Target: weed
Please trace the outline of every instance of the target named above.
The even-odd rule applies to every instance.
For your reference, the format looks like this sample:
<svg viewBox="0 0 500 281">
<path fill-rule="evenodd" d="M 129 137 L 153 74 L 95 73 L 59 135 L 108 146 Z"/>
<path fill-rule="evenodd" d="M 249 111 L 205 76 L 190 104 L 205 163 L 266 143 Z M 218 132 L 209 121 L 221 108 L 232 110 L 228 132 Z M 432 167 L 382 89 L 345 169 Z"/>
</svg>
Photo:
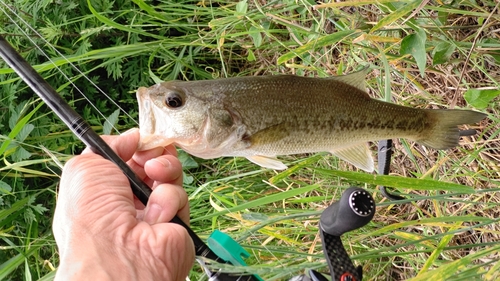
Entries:
<svg viewBox="0 0 500 281">
<path fill-rule="evenodd" d="M 35 1 L 1 0 L 0 31 L 44 77 L 100 133 L 115 133 L 136 126 L 137 108 L 134 92 L 139 86 L 148 86 L 159 80 L 196 80 L 245 75 L 266 75 L 284 73 L 321 77 L 347 73 L 367 65 L 373 70 L 367 80 L 370 95 L 400 104 L 420 108 L 475 108 L 488 113 L 488 119 L 481 122 L 478 135 L 463 138 L 460 147 L 447 151 L 435 151 L 403 140 L 395 142 L 396 152 L 389 177 L 378 177 L 355 171 L 353 167 L 325 153 L 282 157 L 291 167 L 282 172 L 263 170 L 242 158 L 194 159 L 182 154 L 185 171 L 185 187 L 190 196 L 192 228 L 204 239 L 215 229 L 220 229 L 239 241 L 251 254 L 246 268 L 216 265 L 228 271 L 247 271 L 260 274 L 265 280 L 285 280 L 310 268 L 326 272 L 317 226 L 319 213 L 351 185 L 360 185 L 374 193 L 378 203 L 376 216 L 368 226 L 345 235 L 344 242 L 355 263 L 363 265 L 366 280 L 498 280 L 499 262 L 499 135 L 500 27 L 499 4 L 494 1 L 349 1 L 318 4 L 314 1 L 141 1 Z M 51 279 L 59 256 L 50 229 L 61 165 L 84 147 L 4 63 L 0 61 L 0 155 L 4 164 L 0 170 L 0 278 L 14 280 Z M 380 184 L 396 187 L 398 191 L 413 196 L 405 205 L 394 205 L 382 199 L 375 187 Z M 191 280 L 200 280 L 204 274 L 195 265 L 190 276 Z M 78 66 L 80 73 L 70 65 Z"/>
</svg>

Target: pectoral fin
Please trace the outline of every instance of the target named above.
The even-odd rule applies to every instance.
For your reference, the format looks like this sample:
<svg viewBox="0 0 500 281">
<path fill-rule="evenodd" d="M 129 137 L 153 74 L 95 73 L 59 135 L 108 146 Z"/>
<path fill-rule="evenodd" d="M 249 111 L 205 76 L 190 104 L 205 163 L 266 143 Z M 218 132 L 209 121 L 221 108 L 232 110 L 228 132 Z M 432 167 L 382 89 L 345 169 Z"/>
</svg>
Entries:
<svg viewBox="0 0 500 281">
<path fill-rule="evenodd" d="M 356 143 L 356 144 L 331 151 L 330 152 L 343 160 L 348 162 L 361 169 L 368 172 L 374 172 L 374 163 L 372 155 L 366 143 Z"/>
<path fill-rule="evenodd" d="M 287 169 L 287 166 L 277 159 L 278 158 L 264 156 L 258 155 L 253 155 L 255 156 L 250 156 L 246 157 L 248 160 L 260 166 L 276 170 L 282 170 Z"/>
<path fill-rule="evenodd" d="M 254 148 L 258 147 L 262 145 L 267 145 L 278 142 L 286 138 L 290 135 L 290 131 L 291 125 L 285 122 L 282 122 L 266 128 L 256 132 L 249 136 L 248 139 Z"/>
</svg>

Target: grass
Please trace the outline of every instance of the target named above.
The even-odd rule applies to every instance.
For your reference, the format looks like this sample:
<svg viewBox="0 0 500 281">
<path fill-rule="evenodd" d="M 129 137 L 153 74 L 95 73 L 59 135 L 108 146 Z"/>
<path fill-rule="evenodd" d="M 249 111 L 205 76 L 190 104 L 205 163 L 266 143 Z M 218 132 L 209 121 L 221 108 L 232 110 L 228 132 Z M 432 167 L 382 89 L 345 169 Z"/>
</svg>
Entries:
<svg viewBox="0 0 500 281">
<path fill-rule="evenodd" d="M 194 159 L 182 154 L 185 171 L 185 187 L 190 196 L 192 227 L 204 240 L 215 228 L 228 233 L 251 253 L 247 268 L 213 265 L 228 271 L 247 271 L 260 274 L 265 280 L 286 280 L 311 268 L 327 273 L 317 226 L 319 214 L 350 185 L 362 186 L 373 193 L 377 202 L 377 212 L 373 221 L 365 227 L 346 234 L 343 241 L 354 262 L 363 266 L 365 280 L 499 280 L 499 276 L 500 144 L 499 107 L 500 47 L 498 5 L 495 1 L 351 1 L 317 4 L 313 1 L 155 1 L 63 1 L 62 5 L 47 1 L 25 2 L 4 0 L 0 5 L 0 31 L 91 124 L 96 131 L 115 133 L 136 126 L 137 106 L 133 93 L 140 86 L 148 86 L 159 80 L 197 80 L 248 75 L 292 74 L 321 77 L 346 73 L 368 66 L 372 69 L 366 82 L 371 96 L 418 108 L 465 108 L 479 110 L 489 115 L 478 127 L 479 135 L 463 138 L 459 147 L 446 151 L 436 151 L 398 139 L 390 176 L 378 177 L 360 171 L 326 153 L 282 157 L 291 168 L 281 172 L 262 169 L 242 158 Z M 39 102 L 13 72 L 0 62 L 0 155 L 3 164 L 0 169 L 0 280 L 50 280 L 58 263 L 58 254 L 50 229 L 61 165 L 84 147 L 48 109 Z M 410 195 L 407 204 L 395 205 L 381 197 L 377 188 L 378 183 L 396 187 L 398 192 Z M 20 17 L 40 32 L 49 44 L 31 31 L 24 35 L 16 24 L 27 30 Z M 117 111 L 116 103 L 123 109 L 112 122 L 114 126 L 105 128 L 105 118 Z M 190 275 L 191 280 L 203 279 L 199 266 L 195 266 Z M 30 37 L 55 63 L 48 62 L 29 40 Z M 69 83 L 67 77 L 86 94 L 86 99 Z M 70 62 L 76 65 L 89 80 L 70 67 Z M 15 12 L 7 11 L 3 3 L 9 4 Z M 97 84 L 109 97 L 96 90 Z"/>
</svg>

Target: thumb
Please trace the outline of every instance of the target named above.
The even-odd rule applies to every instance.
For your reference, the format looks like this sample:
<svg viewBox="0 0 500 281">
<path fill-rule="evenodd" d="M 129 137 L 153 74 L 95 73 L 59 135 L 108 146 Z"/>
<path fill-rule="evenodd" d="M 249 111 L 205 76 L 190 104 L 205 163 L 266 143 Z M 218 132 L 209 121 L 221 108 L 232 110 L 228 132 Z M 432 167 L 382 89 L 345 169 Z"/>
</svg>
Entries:
<svg viewBox="0 0 500 281">
<path fill-rule="evenodd" d="M 127 212 L 131 214 L 135 217 L 135 209 L 133 203 L 133 196 L 126 176 L 121 172 L 117 166 L 92 152 L 90 148 L 86 148 L 82 154 L 74 157 L 65 164 L 61 178 L 60 186 L 53 224 L 54 235 L 57 241 L 64 241 L 68 234 L 64 230 L 70 226 L 77 217 L 87 216 L 104 210 L 108 212 L 119 210 L 122 212 Z M 113 150 L 125 161 L 131 158 L 136 150 L 139 139 L 139 129 L 132 129 L 119 136 L 102 136 L 103 140 L 108 143 Z M 114 205 L 109 203 L 114 201 Z"/>
<path fill-rule="evenodd" d="M 137 149 L 140 137 L 139 130 L 138 128 L 133 128 L 119 135 L 109 136 L 111 135 L 102 135 L 101 137 L 112 149 L 116 154 L 126 162 L 132 158 Z M 93 153 L 93 151 L 88 147 L 81 153 L 84 154 Z"/>
</svg>

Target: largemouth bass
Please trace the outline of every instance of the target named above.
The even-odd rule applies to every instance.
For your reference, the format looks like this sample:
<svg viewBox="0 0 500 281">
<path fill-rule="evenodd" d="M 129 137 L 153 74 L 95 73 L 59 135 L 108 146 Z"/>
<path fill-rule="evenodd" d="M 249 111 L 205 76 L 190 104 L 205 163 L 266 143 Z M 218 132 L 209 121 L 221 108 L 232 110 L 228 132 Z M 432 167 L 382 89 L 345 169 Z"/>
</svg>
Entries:
<svg viewBox="0 0 500 281">
<path fill-rule="evenodd" d="M 141 138 L 140 149 L 148 149 L 173 143 L 192 155 L 206 159 L 228 156 L 242 156 L 261 166 L 279 170 L 287 168 L 276 156 L 294 154 L 328 151 L 361 169 L 370 172 L 374 169 L 373 159 L 366 142 L 396 138 L 405 138 L 435 149 L 447 149 L 458 145 L 459 137 L 458 125 L 476 123 L 485 117 L 483 113 L 467 110 L 439 110 L 410 108 L 370 98 L 365 89 L 365 77 L 367 70 L 346 75 L 326 78 L 312 78 L 287 75 L 231 78 L 191 82 L 175 81 L 164 82 L 148 88 L 140 87 L 137 92 Z"/>
</svg>

